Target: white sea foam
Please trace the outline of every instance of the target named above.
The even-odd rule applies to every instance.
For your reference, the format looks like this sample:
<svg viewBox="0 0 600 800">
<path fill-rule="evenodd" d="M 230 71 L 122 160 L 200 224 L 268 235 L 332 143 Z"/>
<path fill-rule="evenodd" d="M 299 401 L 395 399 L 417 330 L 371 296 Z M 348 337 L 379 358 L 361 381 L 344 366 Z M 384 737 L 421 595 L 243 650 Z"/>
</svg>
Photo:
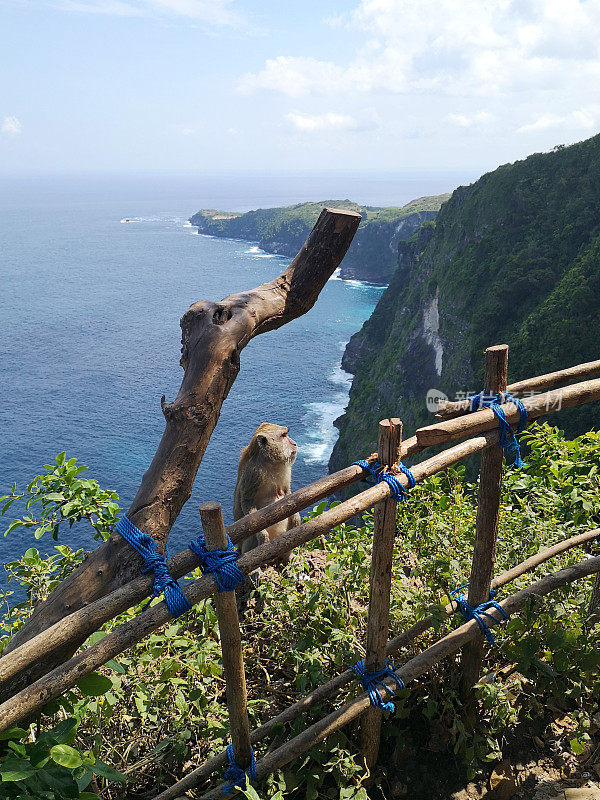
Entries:
<svg viewBox="0 0 600 800">
<path fill-rule="evenodd" d="M 334 396 L 330 402 L 314 402 L 306 405 L 306 414 L 303 420 L 307 430 L 305 441 L 300 444 L 300 451 L 304 462 L 308 464 L 327 464 L 337 437 L 337 431 L 333 425 L 334 420 L 343 412 L 348 395 L 340 393 Z"/>
<path fill-rule="evenodd" d="M 361 290 L 366 290 L 381 289 L 382 292 L 385 287 L 378 284 L 374 284 L 369 282 L 356 279 L 342 278 L 341 275 L 341 269 L 339 266 L 328 280 L 333 281 L 342 281 L 349 287 Z"/>
<path fill-rule="evenodd" d="M 345 410 L 347 406 L 352 379 L 352 375 L 343 370 L 340 365 L 336 365 L 329 376 L 328 381 L 337 388 L 330 400 L 322 402 L 312 402 L 305 405 L 306 413 L 303 420 L 306 433 L 299 445 L 299 451 L 304 462 L 308 464 L 327 464 L 337 438 L 337 430 L 333 423 Z M 340 346 L 343 350 L 347 342 L 340 342 Z"/>
<path fill-rule="evenodd" d="M 133 216 L 124 218 L 119 221 L 122 223 L 163 223 L 175 225 L 182 227 L 192 227 L 191 223 L 185 218 L 180 216 L 176 216 L 166 213 L 149 216 Z"/>
<path fill-rule="evenodd" d="M 349 373 L 342 369 L 341 365 L 338 365 L 331 374 L 330 379 L 331 382 L 337 385 L 343 386 L 348 392 L 352 382 L 352 377 L 351 373 Z"/>
<path fill-rule="evenodd" d="M 243 251 L 245 255 L 251 255 L 254 259 L 265 258 L 269 259 L 277 257 L 275 254 L 268 253 L 264 251 L 258 246 L 253 246 L 248 249 Z"/>
</svg>

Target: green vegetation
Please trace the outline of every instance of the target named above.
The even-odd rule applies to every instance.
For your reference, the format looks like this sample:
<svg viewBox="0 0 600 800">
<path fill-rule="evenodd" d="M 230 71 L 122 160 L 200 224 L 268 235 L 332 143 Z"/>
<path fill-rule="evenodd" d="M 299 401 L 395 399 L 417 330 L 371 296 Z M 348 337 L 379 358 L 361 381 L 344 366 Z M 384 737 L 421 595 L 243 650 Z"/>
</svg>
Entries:
<svg viewBox="0 0 600 800">
<path fill-rule="evenodd" d="M 182 618 L 165 626 L 46 707 L 41 718 L 0 737 L 1 796 L 11 800 L 81 800 L 147 797 L 150 790 L 171 782 L 226 745 L 228 730 L 217 623 L 211 602 L 203 602 Z M 398 782 L 408 783 L 410 798 L 448 797 L 450 776 L 456 781 L 453 791 L 497 761 L 514 755 L 519 734 L 530 745 L 559 715 L 566 758 L 576 765 L 598 745 L 593 719 L 600 702 L 598 627 L 586 614 L 591 579 L 543 598 L 496 632 L 498 647 L 486 649 L 486 672 L 502 671 L 479 686 L 480 719 L 472 733 L 464 728 L 457 691 L 459 674 L 454 658 L 442 663 L 426 677 L 399 693 L 394 714 L 386 715 L 381 761 L 378 768 L 385 797 L 394 796 Z M 327 538 L 325 550 L 319 539 L 297 552 L 283 573 L 266 569 L 259 589 L 266 606 L 260 615 L 252 603 L 242 624 L 253 727 L 363 656 L 373 518 L 367 513 L 360 528 L 342 524 Z M 468 579 L 473 543 L 476 508 L 473 485 L 466 482 L 461 467 L 421 483 L 399 509 L 397 543 L 393 567 L 391 636 L 428 613 L 436 613 L 438 625 L 394 659 L 398 665 L 462 620 L 448 621 L 441 612 L 449 591 Z M 550 544 L 598 524 L 600 517 L 600 433 L 591 433 L 569 442 L 560 431 L 543 424 L 524 436 L 529 446 L 528 468 L 521 472 L 508 469 L 503 492 L 496 574 Z M 77 462 L 62 455 L 23 492 L 2 499 L 6 514 L 30 502 L 30 511 L 20 515 L 32 532 L 47 529 L 60 533 L 74 516 L 89 521 L 100 538 L 109 531 L 117 497 L 73 472 Z M 350 728 L 320 745 L 254 790 L 249 796 L 282 800 L 366 800 L 365 776 L 357 757 L 357 729 Z M 19 604 L 9 590 L 2 599 L 6 610 L 0 621 L 0 650 L 57 581 L 80 562 L 84 554 L 61 544 L 49 558 L 32 546 L 19 561 L 6 565 L 11 584 L 18 581 L 28 598 Z M 572 551 L 537 569 L 536 578 L 580 559 L 581 552 Z M 88 641 L 88 645 L 140 611 L 135 607 L 108 624 Z M 287 738 L 303 729 L 307 720 L 300 718 L 276 735 Z M 525 576 L 509 587 L 511 592 L 533 580 Z M 326 704 L 314 711 L 316 719 L 330 707 Z"/>
<path fill-rule="evenodd" d="M 269 252 L 292 256 L 296 255 L 324 207 L 342 208 L 360 213 L 363 221 L 343 263 L 346 276 L 381 283 L 388 283 L 396 265 L 397 242 L 410 237 L 422 222 L 433 218 L 450 195 L 445 195 L 419 198 L 402 207 L 385 207 L 361 206 L 349 200 L 332 200 L 320 202 L 308 202 L 286 207 L 260 209 L 242 214 L 203 209 L 191 217 L 190 222 L 198 227 L 200 233 L 259 242 L 261 248 Z"/>
<path fill-rule="evenodd" d="M 600 135 L 586 141 L 500 167 L 469 186 L 458 188 L 443 206 L 435 220 L 422 228 L 409 243 L 400 243 L 400 265 L 374 313 L 351 343 L 350 350 L 359 354 L 351 360 L 356 375 L 347 412 L 340 424 L 340 440 L 331 466 L 340 465 L 373 448 L 372 436 L 381 417 L 398 416 L 410 430 L 431 420 L 425 406 L 425 394 L 429 388 L 439 388 L 454 399 L 457 391 L 480 391 L 483 368 L 482 352 L 487 346 L 504 342 L 510 344 L 509 381 L 514 381 L 599 358 L 598 333 L 600 329 Z M 560 424 L 572 436 L 600 424 L 598 404 L 561 413 Z M 436 372 L 433 346 L 425 331 L 425 310 L 436 304 L 439 315 L 439 344 L 443 351 L 441 376 Z"/>
</svg>

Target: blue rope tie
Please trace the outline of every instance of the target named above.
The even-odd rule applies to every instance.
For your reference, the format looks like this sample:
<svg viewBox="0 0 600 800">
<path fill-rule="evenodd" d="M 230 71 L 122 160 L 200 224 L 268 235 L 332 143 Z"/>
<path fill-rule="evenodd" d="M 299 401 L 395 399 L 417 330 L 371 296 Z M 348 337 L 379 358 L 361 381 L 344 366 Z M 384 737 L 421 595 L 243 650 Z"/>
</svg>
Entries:
<svg viewBox="0 0 600 800">
<path fill-rule="evenodd" d="M 116 524 L 116 531 L 144 558 L 144 566 L 143 573 L 154 572 L 153 594 L 149 601 L 163 593 L 169 611 L 173 617 L 177 617 L 191 609 L 192 607 L 182 590 L 170 573 L 164 556 L 158 552 L 156 543 L 150 535 L 140 530 L 124 515 Z"/>
<path fill-rule="evenodd" d="M 490 590 L 490 599 L 484 602 L 476 607 L 472 607 L 468 602 L 464 594 L 457 594 L 470 585 L 466 584 L 451 591 L 451 597 L 456 603 L 465 621 L 476 620 L 482 633 L 491 645 L 495 644 L 494 637 L 485 620 L 484 616 L 497 622 L 497 620 L 487 611 L 491 608 L 496 608 L 501 614 L 504 619 L 508 619 L 508 616 L 500 604 L 494 599 L 497 594 L 496 590 Z"/>
<path fill-rule="evenodd" d="M 197 556 L 201 564 L 204 573 L 213 573 L 218 586 L 219 592 L 232 591 L 244 581 L 245 577 L 236 564 L 239 554 L 228 535 L 227 539 L 228 545 L 227 550 L 207 550 L 204 536 L 202 535 L 190 542 L 189 547 Z"/>
<path fill-rule="evenodd" d="M 504 412 L 500 405 L 502 403 L 513 403 L 518 407 L 520 418 L 517 433 L 521 433 L 525 428 L 527 421 L 527 411 L 521 400 L 508 393 L 502 393 L 487 395 L 482 392 L 468 398 L 471 403 L 471 411 L 473 412 L 486 407 L 491 409 L 498 419 L 500 428 L 499 444 L 507 455 L 513 453 L 515 454 L 514 466 L 519 469 L 526 466 L 521 457 L 519 444 L 507 420 Z"/>
<path fill-rule="evenodd" d="M 383 481 L 389 485 L 392 491 L 392 496 L 396 501 L 400 502 L 405 500 L 407 496 L 406 490 L 398 478 L 388 471 L 384 471 L 384 467 L 377 461 L 370 463 L 365 460 L 358 460 L 354 464 L 359 466 L 368 472 L 373 478 L 375 485 Z M 410 490 L 416 485 L 416 480 L 410 469 L 400 462 L 395 465 L 408 478 Z"/>
<path fill-rule="evenodd" d="M 385 667 L 378 671 L 372 672 L 368 672 L 365 667 L 364 659 L 360 659 L 356 664 L 349 667 L 359 678 L 366 692 L 368 692 L 370 700 L 372 706 L 392 712 L 394 711 L 394 705 L 391 701 L 385 702 L 378 687 L 380 687 L 393 695 L 395 690 L 383 682 L 384 677 L 390 676 L 394 679 L 400 689 L 406 688 L 403 680 L 395 673 L 393 665 L 388 661 Z"/>
<path fill-rule="evenodd" d="M 246 771 L 235 761 L 232 744 L 229 744 L 226 749 L 227 756 L 229 761 L 229 766 L 226 771 L 224 777 L 229 783 L 222 788 L 225 794 L 233 792 L 237 788 L 246 789 L 248 780 L 255 781 L 257 777 L 254 750 L 250 747 L 251 760 L 249 766 Z"/>
</svg>

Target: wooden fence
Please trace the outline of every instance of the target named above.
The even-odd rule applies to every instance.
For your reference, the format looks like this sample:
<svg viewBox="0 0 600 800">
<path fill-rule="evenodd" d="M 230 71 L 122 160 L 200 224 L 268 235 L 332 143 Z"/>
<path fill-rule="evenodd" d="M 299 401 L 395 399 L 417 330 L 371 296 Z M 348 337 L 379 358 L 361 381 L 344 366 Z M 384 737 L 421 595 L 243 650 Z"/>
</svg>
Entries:
<svg viewBox="0 0 600 800">
<path fill-rule="evenodd" d="M 556 544 L 492 579 L 498 523 L 503 457 L 496 415 L 489 407 L 470 413 L 464 404 L 448 403 L 438 414 L 440 421 L 416 431 L 414 436 L 403 441 L 401 420 L 383 420 L 379 427 L 378 453 L 370 455 L 367 462 L 379 461 L 406 488 L 410 481 L 395 465 L 429 446 L 465 439 L 411 468 L 416 483 L 476 453 L 482 452 L 475 542 L 468 600 L 473 608 L 489 597 L 490 590 L 504 585 L 558 554 L 598 537 L 600 530 L 592 530 Z M 363 511 L 375 507 L 365 665 L 370 672 L 384 668 L 388 657 L 432 627 L 434 618 L 426 617 L 388 642 L 392 555 L 396 530 L 396 505 L 390 485 L 382 481 L 240 557 L 237 563 L 244 575 L 281 558 L 284 554 L 329 531 Z M 339 695 L 356 676 L 349 668 L 251 732 L 246 706 L 246 693 L 241 636 L 233 591 L 219 593 L 213 574 L 206 574 L 185 586 L 185 594 L 192 605 L 214 594 L 219 623 L 234 760 L 245 770 L 250 765 L 251 746 L 264 739 L 280 724 L 291 720 L 324 700 Z M 172 617 L 164 601 L 159 602 L 19 691 L 0 705 L 0 732 L 41 709 L 86 675 L 160 627 Z M 509 392 L 522 398 L 529 423 L 541 416 L 600 399 L 600 360 L 507 386 L 508 346 L 502 345 L 486 350 L 484 393 Z M 0 659 L 0 683 L 14 677 L 44 655 L 59 650 L 65 643 L 87 637 L 110 619 L 152 594 L 152 576 L 141 575 L 100 599 L 68 615 Z M 299 490 L 225 528 L 219 504 L 207 502 L 199 509 L 208 550 L 224 548 L 228 535 L 235 544 L 269 526 L 361 480 L 366 472 L 359 466 L 350 466 Z M 363 716 L 361 750 L 369 768 L 377 760 L 382 712 L 371 705 L 365 692 L 313 724 L 257 762 L 256 771 L 259 780 L 285 764 L 354 719 Z M 395 671 L 404 682 L 417 678 L 443 658 L 462 649 L 463 692 L 469 714 L 474 712 L 472 686 L 479 678 L 483 642 L 478 622 L 472 618 Z M 518 612 L 532 595 L 542 596 L 574 580 L 600 572 L 600 558 L 594 557 L 547 576 L 503 600 L 500 605 L 507 615 Z M 226 753 L 218 754 L 155 799 L 174 800 L 203 782 L 228 762 Z M 171 575 L 180 578 L 198 565 L 197 557 L 188 549 L 168 559 Z M 519 409 L 511 402 L 500 405 L 510 425 L 519 423 Z M 500 623 L 504 617 L 498 609 L 490 609 L 490 624 Z M 205 798 L 223 797 L 221 786 L 206 793 Z M 458 609 L 454 601 L 445 608 L 448 617 Z M 390 676 L 384 680 L 391 688 L 396 684 Z"/>
</svg>

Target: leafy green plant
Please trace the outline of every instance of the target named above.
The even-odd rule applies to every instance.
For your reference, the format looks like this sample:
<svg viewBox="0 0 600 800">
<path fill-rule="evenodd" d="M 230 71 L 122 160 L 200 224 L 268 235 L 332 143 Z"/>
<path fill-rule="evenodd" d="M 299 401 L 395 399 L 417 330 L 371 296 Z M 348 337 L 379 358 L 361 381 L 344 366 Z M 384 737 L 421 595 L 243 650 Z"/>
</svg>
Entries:
<svg viewBox="0 0 600 800">
<path fill-rule="evenodd" d="M 31 736 L 31 732 L 21 728 L 11 728 L 0 735 L 0 775 L 3 797 L 7 800 L 70 800 L 91 800 L 98 797 L 98 793 L 86 790 L 91 787 L 98 789 L 98 781 L 106 780 L 111 782 L 126 783 L 126 778 L 94 755 L 90 750 L 81 750 L 72 746 L 76 733 L 78 722 L 76 718 L 68 718 L 36 737 Z"/>
<path fill-rule="evenodd" d="M 79 477 L 88 468 L 84 465 L 78 465 L 76 458 L 67 459 L 64 451 L 57 456 L 55 464 L 45 465 L 46 472 L 37 476 L 29 483 L 24 491 L 18 492 L 14 483 L 10 494 L 0 497 L 1 509 L 0 514 L 4 516 L 15 502 L 23 504 L 26 512 L 30 512 L 34 506 L 38 506 L 38 514 L 27 513 L 20 517 L 12 520 L 5 532 L 5 536 L 20 527 L 34 528 L 34 539 L 40 539 L 45 533 L 50 532 L 54 540 L 58 540 L 60 528 L 66 524 L 70 527 L 85 518 L 94 528 L 94 537 L 101 540 L 107 539 L 118 518 L 119 506 L 116 492 L 109 490 L 101 490 L 96 480 Z"/>
<path fill-rule="evenodd" d="M 127 785 L 110 780 L 102 765 L 109 765 L 141 792 L 172 781 L 188 762 L 199 763 L 225 747 L 229 733 L 217 620 L 211 602 L 197 604 L 182 620 L 175 619 L 48 705 L 36 725 L 0 743 L 0 760 L 8 760 L 7 775 L 19 758 L 28 774 L 6 785 L 33 778 L 40 769 L 60 770 L 68 792 L 85 773 L 88 785 L 65 797 L 88 797 L 91 790 L 107 800 L 127 797 Z M 464 724 L 456 662 L 448 660 L 398 694 L 395 713 L 386 717 L 379 769 L 390 776 L 411 774 L 412 765 L 431 752 L 433 772 L 440 758 L 450 758 L 469 777 L 502 758 L 513 732 L 526 729 L 537 737 L 557 709 L 570 720 L 564 743 L 573 757 L 586 753 L 594 736 L 591 719 L 600 708 L 599 629 L 587 615 L 589 578 L 532 603 L 495 632 L 498 647 L 487 649 L 484 676 L 478 688 L 479 723 L 473 731 Z M 258 591 L 242 621 L 251 724 L 256 726 L 364 656 L 373 515 L 365 512 L 360 526 L 345 524 L 296 551 L 284 570 L 264 569 Z M 442 613 L 450 590 L 468 581 L 476 520 L 476 486 L 466 480 L 464 468 L 458 467 L 420 483 L 399 506 L 393 569 L 390 628 L 392 637 L 428 613 L 434 613 L 437 625 L 393 660 L 398 665 L 433 642 L 454 623 Z M 598 524 L 600 505 L 598 479 L 600 436 L 594 432 L 568 442 L 560 430 L 541 424 L 525 434 L 530 453 L 525 471 L 506 470 L 502 496 L 496 569 L 497 574 L 559 540 Z M 247 797 L 275 800 L 365 800 L 364 775 L 353 728 L 328 739 L 261 785 L 247 790 Z M 27 591 L 27 601 L 16 605 L 5 595 L 6 613 L 0 619 L 0 650 L 31 612 L 34 602 L 83 559 L 83 554 L 62 544 L 48 557 L 30 547 L 21 559 L 7 566 L 10 577 Z M 58 760 L 31 762 L 30 751 L 45 733 L 52 733 L 65 717 L 76 722 L 62 741 L 49 743 L 45 752 L 59 744 L 71 748 L 53 751 Z M 333 707 L 327 701 L 275 732 L 278 741 L 293 736 Z M 138 606 L 116 617 L 88 640 L 88 646 L 140 612 Z M 538 569 L 538 576 L 581 559 L 578 550 L 565 553 Z M 525 575 L 509 587 L 511 592 L 532 581 Z M 321 514 L 328 504 L 320 502 L 309 516 Z M 10 800 L 37 794 L 7 795 Z M 59 482 L 52 490 L 64 494 Z"/>
</svg>

